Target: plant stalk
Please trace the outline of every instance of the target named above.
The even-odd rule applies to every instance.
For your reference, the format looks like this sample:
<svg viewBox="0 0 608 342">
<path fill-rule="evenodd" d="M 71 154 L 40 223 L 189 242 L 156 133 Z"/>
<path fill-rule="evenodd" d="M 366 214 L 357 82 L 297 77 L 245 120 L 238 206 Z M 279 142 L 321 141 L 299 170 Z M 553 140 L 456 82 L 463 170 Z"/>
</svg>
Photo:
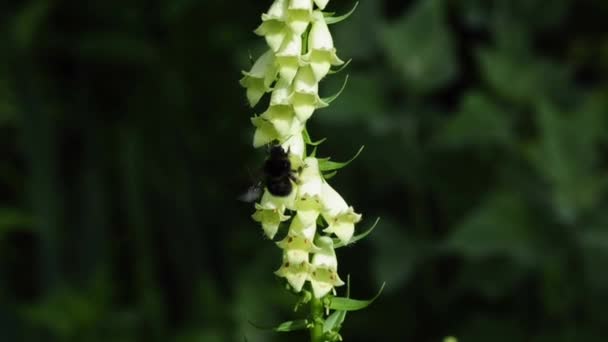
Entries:
<svg viewBox="0 0 608 342">
<path fill-rule="evenodd" d="M 310 330 L 311 338 L 311 342 L 324 342 L 323 335 L 323 305 L 320 299 L 313 297 L 310 302 L 311 312 L 311 317 L 313 324 Z"/>
</svg>

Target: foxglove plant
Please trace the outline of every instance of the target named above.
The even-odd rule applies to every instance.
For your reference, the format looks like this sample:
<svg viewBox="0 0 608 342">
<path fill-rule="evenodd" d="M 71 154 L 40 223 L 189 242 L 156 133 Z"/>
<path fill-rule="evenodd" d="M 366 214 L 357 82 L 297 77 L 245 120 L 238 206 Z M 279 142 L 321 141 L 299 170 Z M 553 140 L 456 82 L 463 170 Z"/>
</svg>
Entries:
<svg viewBox="0 0 608 342">
<path fill-rule="evenodd" d="M 282 323 L 274 329 L 281 332 L 308 329 L 313 342 L 342 340 L 339 332 L 347 312 L 364 308 L 373 301 L 351 300 L 347 289 L 347 297 L 336 297 L 336 288 L 346 284 L 338 274 L 338 263 L 335 249 L 352 243 L 366 236 L 374 227 L 359 235 L 354 235 L 356 225 L 362 218 L 327 181 L 340 169 L 352 161 L 359 153 L 343 164 L 315 156 L 320 142 L 312 142 L 305 126 L 317 109 L 325 108 L 336 99 L 344 87 L 334 96 L 323 98 L 319 96 L 319 84 L 328 74 L 340 71 L 331 68 L 347 65 L 338 57 L 328 25 L 345 20 L 355 9 L 342 16 L 324 12 L 329 0 L 275 0 L 266 13 L 261 15 L 262 23 L 254 32 L 265 39 L 269 49 L 253 63 L 252 67 L 239 82 L 245 87 L 248 101 L 253 109 L 266 93 L 270 93 L 269 106 L 259 115 L 254 115 L 251 120 L 255 128 L 253 143 L 254 148 L 278 144 L 288 155 L 289 163 L 295 174 L 290 193 L 279 197 L 266 188 L 252 216 L 261 225 L 265 235 L 274 240 L 282 226 L 288 230 L 276 244 L 283 252 L 282 262 L 275 274 L 285 279 L 290 290 L 301 296 L 296 308 L 303 304 L 309 304 L 311 310 L 307 318 Z M 308 147 L 313 147 L 309 154 Z"/>
</svg>

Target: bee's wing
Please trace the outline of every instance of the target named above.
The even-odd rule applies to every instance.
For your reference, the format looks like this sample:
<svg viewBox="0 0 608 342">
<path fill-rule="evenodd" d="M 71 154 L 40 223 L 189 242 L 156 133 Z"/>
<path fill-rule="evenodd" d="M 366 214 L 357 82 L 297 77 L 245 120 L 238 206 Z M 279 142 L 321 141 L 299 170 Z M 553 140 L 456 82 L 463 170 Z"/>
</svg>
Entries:
<svg viewBox="0 0 608 342">
<path fill-rule="evenodd" d="M 262 188 L 261 183 L 257 183 L 259 184 L 252 185 L 245 193 L 241 194 L 238 198 L 240 201 L 249 203 L 254 202 L 260 198 L 263 192 Z"/>
</svg>

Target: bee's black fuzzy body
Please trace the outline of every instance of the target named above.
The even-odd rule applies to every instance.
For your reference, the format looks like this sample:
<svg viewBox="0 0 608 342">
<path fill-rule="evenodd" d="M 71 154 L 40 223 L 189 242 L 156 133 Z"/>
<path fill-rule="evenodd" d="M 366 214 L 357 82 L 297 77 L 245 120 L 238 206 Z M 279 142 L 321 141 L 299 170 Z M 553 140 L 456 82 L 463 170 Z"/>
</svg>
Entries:
<svg viewBox="0 0 608 342">
<path fill-rule="evenodd" d="M 269 156 L 266 160 L 263 169 L 265 177 L 265 181 L 266 187 L 273 196 L 283 197 L 287 196 L 292 193 L 293 187 L 292 181 L 294 177 L 289 158 L 289 154 L 279 145 L 275 145 L 271 147 Z"/>
</svg>

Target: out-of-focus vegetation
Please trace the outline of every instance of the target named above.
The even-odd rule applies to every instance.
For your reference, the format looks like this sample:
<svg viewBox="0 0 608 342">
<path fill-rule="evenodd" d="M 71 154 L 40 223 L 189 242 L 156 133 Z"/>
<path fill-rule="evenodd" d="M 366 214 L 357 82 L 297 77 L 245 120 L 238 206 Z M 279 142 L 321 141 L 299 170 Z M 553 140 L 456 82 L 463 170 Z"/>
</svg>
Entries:
<svg viewBox="0 0 608 342">
<path fill-rule="evenodd" d="M 600 0 L 417 0 L 362 0 L 352 19 L 332 27 L 340 56 L 354 60 L 347 70 L 351 80 L 341 97 L 328 109 L 318 111 L 311 121 L 313 138 L 331 137 L 318 152 L 344 160 L 365 143 L 365 152 L 333 180 L 336 187 L 366 217 L 361 229 L 381 215 L 380 224 L 368 240 L 339 251 L 341 275 L 351 274 L 353 296 L 369 297 L 384 280 L 388 286 L 380 299 L 364 312 L 350 314 L 343 331 L 346 341 L 438 341 L 451 334 L 461 341 L 608 341 L 608 201 L 608 2 Z M 252 130 L 238 71 L 249 67 L 249 50 L 255 56 L 264 50 L 263 40 L 251 33 L 271 1 L 174 0 L 170 1 L 70 1 L 32 0 L 0 3 L 0 145 L 0 341 L 244 341 L 295 341 L 294 337 L 255 330 L 247 321 L 269 326 L 292 316 L 293 299 L 272 274 L 281 258 L 249 217 L 253 207 L 235 200 L 251 181 L 247 173 L 260 165 L 264 153 L 250 148 Z M 324 81 L 321 92 L 332 93 L 341 85 L 343 73 Z M 351 8 L 353 2 L 333 0 L 328 9 L 341 12 Z"/>
</svg>

